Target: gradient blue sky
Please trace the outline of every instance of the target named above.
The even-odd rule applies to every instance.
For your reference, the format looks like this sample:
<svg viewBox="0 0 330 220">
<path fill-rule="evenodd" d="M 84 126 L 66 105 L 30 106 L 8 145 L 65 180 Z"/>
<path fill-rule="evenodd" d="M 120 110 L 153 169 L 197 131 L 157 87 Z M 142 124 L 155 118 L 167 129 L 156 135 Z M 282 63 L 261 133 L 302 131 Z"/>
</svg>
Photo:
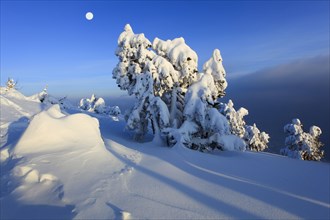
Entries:
<svg viewBox="0 0 330 220">
<path fill-rule="evenodd" d="M 190 47 L 196 51 L 199 56 L 199 68 L 209 58 L 215 48 L 220 48 L 224 61 L 224 65 L 229 77 L 238 77 L 266 68 L 288 63 L 294 60 L 329 54 L 329 1 L 195 1 L 191 2 L 181 1 L 39 1 L 1 1 L 1 85 L 3 85 L 9 76 L 18 79 L 22 92 L 28 95 L 39 92 L 47 83 L 50 93 L 59 96 L 80 97 L 95 93 L 101 96 L 112 96 L 122 94 L 112 78 L 112 70 L 117 62 L 114 52 L 117 45 L 117 39 L 126 23 L 130 23 L 133 29 L 137 34 L 143 32 L 150 41 L 157 37 L 164 39 L 171 39 L 183 36 Z M 88 10 L 94 13 L 94 19 L 90 21 L 85 19 L 85 14 Z"/>
</svg>

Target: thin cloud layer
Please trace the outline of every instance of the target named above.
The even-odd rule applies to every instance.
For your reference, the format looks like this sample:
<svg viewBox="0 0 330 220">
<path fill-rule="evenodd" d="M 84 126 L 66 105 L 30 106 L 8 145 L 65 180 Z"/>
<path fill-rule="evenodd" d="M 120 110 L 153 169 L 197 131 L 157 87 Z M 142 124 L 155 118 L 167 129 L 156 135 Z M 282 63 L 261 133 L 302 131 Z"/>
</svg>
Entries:
<svg viewBox="0 0 330 220">
<path fill-rule="evenodd" d="M 291 121 L 292 118 L 300 118 L 305 126 L 305 130 L 308 130 L 311 125 L 319 125 L 323 131 L 322 140 L 325 144 L 327 160 L 330 160 L 330 145 L 329 135 L 330 125 L 329 114 L 330 110 L 329 105 L 329 55 L 321 55 L 316 57 L 306 59 L 302 59 L 289 63 L 258 71 L 242 77 L 228 80 L 229 85 L 225 101 L 228 99 L 233 99 L 237 109 L 242 106 L 248 108 L 251 115 L 247 116 L 247 122 L 257 122 L 258 126 L 271 134 L 271 151 L 277 152 L 284 144 L 284 139 L 283 126 Z"/>
</svg>

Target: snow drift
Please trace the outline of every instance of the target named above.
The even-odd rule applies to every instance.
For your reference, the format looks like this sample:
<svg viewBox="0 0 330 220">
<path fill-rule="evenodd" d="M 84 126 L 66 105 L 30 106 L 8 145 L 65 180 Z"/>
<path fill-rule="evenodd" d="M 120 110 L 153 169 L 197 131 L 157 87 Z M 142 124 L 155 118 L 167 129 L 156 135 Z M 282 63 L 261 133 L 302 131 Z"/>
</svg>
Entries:
<svg viewBox="0 0 330 220">
<path fill-rule="evenodd" d="M 54 105 L 47 110 L 36 115 L 33 119 L 15 148 L 15 154 L 30 154 L 38 152 L 39 153 L 50 153 L 65 150 L 70 147 L 79 146 L 79 148 L 90 148 L 99 145 L 103 145 L 100 133 L 98 120 L 85 114 L 76 114 L 67 116 L 62 113 L 59 105 Z"/>
<path fill-rule="evenodd" d="M 294 160 L 280 155 L 256 152 L 215 151 L 211 154 L 193 151 L 177 144 L 174 148 L 162 147 L 154 142 L 146 143 L 138 143 L 130 139 L 129 133 L 124 132 L 125 124 L 122 120 L 114 121 L 109 117 L 98 116 L 98 120 L 87 115 L 81 114 L 64 115 L 56 105 L 34 116 L 29 124 L 28 120 L 23 123 L 28 125 L 21 138 L 16 133 L 16 118 L 10 118 L 8 112 L 18 103 L 22 111 L 33 116 L 36 102 L 23 97 L 17 98 L 5 96 L 9 102 L 1 103 L 1 113 L 9 117 L 4 119 L 8 125 L 8 133 L 1 138 L 1 181 L 0 200 L 1 206 L 0 219 L 7 219 L 160 219 L 329 219 L 330 206 L 329 195 L 329 163 Z M 223 145 L 233 142 L 224 139 Z M 19 140 L 17 144 L 12 138 Z"/>
<path fill-rule="evenodd" d="M 28 97 L 26 97 L 18 91 L 14 89 L 13 89 L 9 91 L 4 87 L 0 87 L 0 94 L 1 112 L 0 117 L 1 125 L 1 129 L 3 129 L 8 126 L 7 122 L 8 123 L 15 121 L 23 117 L 27 117 L 28 118 L 39 112 L 43 109 L 43 107 L 39 101 Z"/>
</svg>

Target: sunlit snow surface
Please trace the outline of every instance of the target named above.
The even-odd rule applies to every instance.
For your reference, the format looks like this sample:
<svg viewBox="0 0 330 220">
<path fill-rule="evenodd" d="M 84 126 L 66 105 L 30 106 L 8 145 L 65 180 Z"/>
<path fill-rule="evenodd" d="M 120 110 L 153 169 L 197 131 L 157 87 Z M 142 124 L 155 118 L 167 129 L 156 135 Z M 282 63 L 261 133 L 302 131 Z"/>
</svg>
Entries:
<svg viewBox="0 0 330 220">
<path fill-rule="evenodd" d="M 328 163 L 301 161 L 267 153 L 217 151 L 210 153 L 201 153 L 179 146 L 168 148 L 155 143 L 140 143 L 133 141 L 131 134 L 124 130 L 125 122 L 102 116 L 97 119 L 73 109 L 62 113 L 58 106 L 44 106 L 31 98 L 25 97 L 18 92 L 10 93 L 1 93 L 1 219 L 15 218 L 32 219 L 115 219 L 208 219 L 246 218 L 287 219 L 303 218 L 312 219 L 330 219 L 329 186 L 330 167 Z"/>
</svg>

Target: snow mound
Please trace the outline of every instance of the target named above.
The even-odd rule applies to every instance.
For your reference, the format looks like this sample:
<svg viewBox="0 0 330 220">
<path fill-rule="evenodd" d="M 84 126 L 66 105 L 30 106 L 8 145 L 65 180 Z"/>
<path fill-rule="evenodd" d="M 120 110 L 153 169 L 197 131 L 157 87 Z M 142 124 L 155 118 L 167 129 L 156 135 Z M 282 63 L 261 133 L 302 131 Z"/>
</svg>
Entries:
<svg viewBox="0 0 330 220">
<path fill-rule="evenodd" d="M 104 145 L 100 133 L 98 120 L 85 114 L 75 114 L 67 116 L 60 112 L 60 105 L 54 105 L 47 110 L 35 115 L 29 125 L 22 137 L 15 148 L 15 153 L 19 155 L 23 154 L 44 153 L 56 152 L 74 147 L 85 148 L 89 148 L 98 145 Z"/>
<path fill-rule="evenodd" d="M 8 149 L 4 149 L 0 151 L 0 162 L 2 163 L 6 161 L 9 157 L 9 153 Z"/>
<path fill-rule="evenodd" d="M 222 150 L 231 151 L 244 151 L 246 147 L 245 142 L 241 139 L 235 135 L 224 135 L 222 136 L 218 134 L 220 133 L 217 133 L 210 137 L 210 141 L 218 144 L 220 145 Z"/>
<path fill-rule="evenodd" d="M 63 198 L 64 194 L 62 182 L 55 176 L 48 173 L 42 174 L 36 169 L 30 166 L 17 166 L 13 169 L 12 176 L 14 180 L 18 185 L 11 193 L 12 198 L 15 198 L 23 204 L 38 205 L 47 204 L 51 204 L 57 207 L 64 207 L 68 204 Z M 10 207 L 10 199 L 5 198 L 5 205 Z M 9 208 L 14 210 L 18 207 L 13 207 Z M 17 212 L 21 212 L 20 208 L 19 206 Z M 28 217 L 32 217 L 31 212 Z M 23 215 L 21 213 L 20 219 Z"/>
<path fill-rule="evenodd" d="M 98 123 L 94 118 L 80 114 L 66 116 L 60 112 L 59 106 L 55 106 L 35 116 L 16 147 L 22 149 L 24 142 L 32 140 L 29 146 L 31 152 L 20 151 L 22 157 L 19 161 L 10 156 L 5 163 L 1 163 L 1 182 L 0 187 L 1 219 L 165 219 L 329 219 L 329 164 L 295 160 L 278 155 L 256 152 L 215 151 L 211 154 L 197 152 L 178 145 L 172 148 L 158 146 L 155 142 L 145 143 L 134 142 L 124 131 L 125 123 L 121 121 L 117 122 L 108 117 L 100 117 L 99 122 L 104 144 L 99 135 Z M 232 147 L 239 148 L 243 142 L 232 135 L 220 135 L 214 140 L 228 150 Z M 199 128 L 192 123 L 183 124 L 180 128 L 190 133 Z M 8 157 L 8 149 L 0 149 L 1 156 Z M 50 138 L 55 136 L 59 140 L 56 142 Z"/>
<path fill-rule="evenodd" d="M 0 120 L 1 128 L 4 129 L 9 122 L 13 122 L 23 117 L 25 117 L 29 118 L 34 115 L 41 111 L 43 107 L 40 102 L 30 98 L 26 97 L 18 91 L 14 89 L 7 90 L 6 88 L 2 87 L 0 87 L 0 97 L 1 109 Z"/>
<path fill-rule="evenodd" d="M 27 97 L 26 97 L 21 93 L 17 90 L 15 89 L 9 89 L 9 90 L 5 87 L 0 87 L 0 95 L 4 95 L 11 98 L 22 99 L 27 99 Z"/>
</svg>

